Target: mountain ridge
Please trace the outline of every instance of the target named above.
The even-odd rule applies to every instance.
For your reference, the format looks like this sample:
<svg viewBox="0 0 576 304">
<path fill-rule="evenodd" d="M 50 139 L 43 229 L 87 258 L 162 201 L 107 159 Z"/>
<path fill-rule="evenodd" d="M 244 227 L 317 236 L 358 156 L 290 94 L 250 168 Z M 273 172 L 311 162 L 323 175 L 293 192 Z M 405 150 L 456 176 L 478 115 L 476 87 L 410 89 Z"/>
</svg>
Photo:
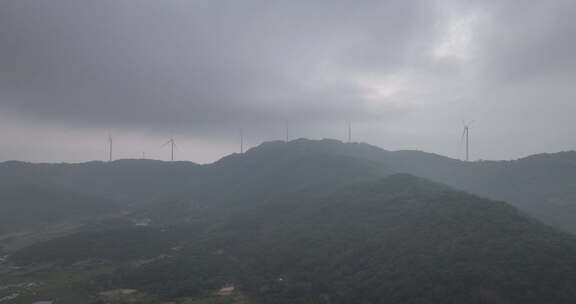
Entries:
<svg viewBox="0 0 576 304">
<path fill-rule="evenodd" d="M 532 155 L 514 161 L 484 161 L 466 162 L 431 153 L 411 150 L 391 151 L 363 143 L 346 143 L 331 139 L 318 140 L 298 139 L 289 142 L 277 141 L 266 142 L 242 154 L 236 153 L 226 156 L 211 164 L 197 164 L 185 161 L 169 162 L 154 160 L 118 160 L 111 162 L 93 162 L 77 164 L 35 164 L 19 162 L 0 162 L 0 185 L 32 184 L 47 184 L 133 204 L 150 201 L 157 201 L 178 197 L 207 204 L 213 201 L 222 202 L 250 203 L 271 198 L 267 193 L 273 193 L 285 188 L 285 193 L 321 184 L 340 184 L 360 179 L 374 179 L 397 173 L 407 173 L 440 182 L 455 188 L 493 199 L 506 201 L 548 223 L 565 230 L 576 232 L 576 170 L 576 151 Z"/>
</svg>

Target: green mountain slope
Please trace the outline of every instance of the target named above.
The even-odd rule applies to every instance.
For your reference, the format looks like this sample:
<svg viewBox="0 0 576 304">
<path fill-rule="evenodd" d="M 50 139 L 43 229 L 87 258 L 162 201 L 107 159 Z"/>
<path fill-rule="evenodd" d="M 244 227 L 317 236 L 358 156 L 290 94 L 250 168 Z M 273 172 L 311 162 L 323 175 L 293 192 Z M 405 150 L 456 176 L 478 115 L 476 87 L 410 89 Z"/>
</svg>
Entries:
<svg viewBox="0 0 576 304">
<path fill-rule="evenodd" d="M 378 182 L 349 187 L 324 198 L 291 198 L 282 203 L 255 210 L 253 216 L 231 226 L 234 231 L 247 227 L 245 233 L 251 237 L 243 241 L 235 240 L 246 259 L 255 259 L 252 266 L 263 275 L 283 277 L 278 291 L 265 295 L 267 301 L 276 302 L 287 297 L 296 300 L 304 294 L 320 301 L 324 295 L 336 303 L 569 303 L 575 299 L 576 245 L 574 238 L 554 231 L 521 214 L 515 209 L 503 203 L 485 200 L 407 175 L 395 175 Z M 241 249 L 256 236 L 251 252 Z M 253 287 L 257 291 L 262 288 L 257 277 Z M 250 269 L 245 280 L 250 280 L 254 273 Z"/>
<path fill-rule="evenodd" d="M 13 260 L 45 262 L 56 261 L 72 263 L 86 258 L 107 257 L 113 262 L 118 255 L 124 259 L 150 257 L 160 254 L 161 258 L 138 267 L 122 268 L 112 275 L 114 287 L 135 288 L 166 297 L 201 296 L 227 283 L 233 284 L 262 303 L 574 303 L 576 299 L 576 239 L 537 222 L 505 203 L 483 199 L 442 185 L 409 175 L 399 174 L 373 182 L 365 182 L 344 186 L 330 194 L 318 194 L 323 191 L 300 192 L 285 196 L 263 206 L 249 207 L 224 217 L 206 217 L 203 222 L 182 226 L 161 228 L 157 234 L 144 229 L 123 247 L 115 237 L 122 238 L 129 234 L 109 231 L 88 237 L 70 237 L 38 244 L 13 256 Z M 91 251 L 80 250 L 77 256 L 65 248 L 82 248 L 88 241 Z M 158 243 L 159 247 L 149 246 Z"/>
</svg>

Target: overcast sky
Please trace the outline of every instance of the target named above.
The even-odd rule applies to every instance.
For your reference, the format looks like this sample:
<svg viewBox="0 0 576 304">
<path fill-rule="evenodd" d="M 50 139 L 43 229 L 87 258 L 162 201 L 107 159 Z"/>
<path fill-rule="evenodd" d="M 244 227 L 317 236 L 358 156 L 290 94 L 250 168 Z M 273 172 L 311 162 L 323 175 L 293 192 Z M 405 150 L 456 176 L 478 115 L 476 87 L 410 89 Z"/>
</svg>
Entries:
<svg viewBox="0 0 576 304">
<path fill-rule="evenodd" d="M 463 121 L 472 121 L 472 159 L 511 159 L 535 153 L 576 149 L 576 1 L 570 0 L 437 0 L 284 0 L 0 0 L 0 160 L 16 159 L 29 161 L 74 162 L 105 158 L 108 132 L 113 134 L 116 158 L 146 157 L 168 159 L 169 149 L 159 147 L 174 134 L 178 144 L 177 159 L 208 163 L 239 149 L 239 128 L 243 129 L 248 147 L 266 140 L 283 139 L 286 123 L 291 137 L 346 139 L 346 121 L 352 121 L 354 141 L 367 142 L 390 150 L 418 149 L 458 158 L 463 157 L 462 133 Z"/>
</svg>

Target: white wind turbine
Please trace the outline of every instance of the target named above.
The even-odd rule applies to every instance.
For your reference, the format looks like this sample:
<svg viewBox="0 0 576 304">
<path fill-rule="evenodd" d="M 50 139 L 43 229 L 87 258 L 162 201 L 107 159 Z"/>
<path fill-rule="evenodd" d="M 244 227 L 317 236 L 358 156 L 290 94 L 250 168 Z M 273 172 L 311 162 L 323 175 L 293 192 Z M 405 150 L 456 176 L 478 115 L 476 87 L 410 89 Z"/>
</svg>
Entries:
<svg viewBox="0 0 576 304">
<path fill-rule="evenodd" d="M 174 161 L 174 152 L 176 145 L 174 137 L 172 136 L 168 141 L 161 146 L 161 148 L 166 146 L 169 145 L 171 146 L 171 161 Z"/>
<path fill-rule="evenodd" d="M 113 139 L 110 132 L 108 134 L 108 139 L 109 157 L 109 158 L 110 163 L 113 159 Z"/>
<path fill-rule="evenodd" d="M 470 149 L 470 130 L 471 126 L 474 122 L 475 121 L 468 122 L 470 123 L 463 122 L 463 128 L 462 139 L 460 140 L 464 141 L 465 139 L 465 160 L 468 161 L 469 161 Z"/>
</svg>

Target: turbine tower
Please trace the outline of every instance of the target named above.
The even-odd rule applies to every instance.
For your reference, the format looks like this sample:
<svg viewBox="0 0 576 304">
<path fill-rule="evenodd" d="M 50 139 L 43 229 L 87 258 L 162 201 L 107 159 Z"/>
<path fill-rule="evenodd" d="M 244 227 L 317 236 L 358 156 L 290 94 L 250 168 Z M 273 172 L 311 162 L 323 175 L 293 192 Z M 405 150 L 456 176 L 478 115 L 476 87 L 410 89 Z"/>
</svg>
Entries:
<svg viewBox="0 0 576 304">
<path fill-rule="evenodd" d="M 113 159 L 113 139 L 110 133 L 108 135 L 109 152 L 109 161 L 111 162 Z"/>
<path fill-rule="evenodd" d="M 243 130 L 244 129 L 240 128 L 240 152 L 241 154 L 244 153 L 244 139 Z"/>
<path fill-rule="evenodd" d="M 352 141 L 352 126 L 351 121 L 346 122 L 348 123 L 348 142 L 351 143 Z"/>
<path fill-rule="evenodd" d="M 161 146 L 161 148 L 169 144 L 170 144 L 171 148 L 171 161 L 174 161 L 174 150 L 176 146 L 174 137 L 171 137 L 168 141 Z"/>
<path fill-rule="evenodd" d="M 285 141 L 288 142 L 289 142 L 289 124 L 287 120 L 285 123 Z"/>
<path fill-rule="evenodd" d="M 473 122 L 473 121 L 469 123 L 464 122 L 463 134 L 462 135 L 462 140 L 465 140 L 465 150 L 466 148 L 465 155 L 465 160 L 468 161 L 469 161 L 469 151 L 470 145 L 469 147 L 470 139 L 470 133 L 469 135 L 470 128 Z"/>
</svg>

